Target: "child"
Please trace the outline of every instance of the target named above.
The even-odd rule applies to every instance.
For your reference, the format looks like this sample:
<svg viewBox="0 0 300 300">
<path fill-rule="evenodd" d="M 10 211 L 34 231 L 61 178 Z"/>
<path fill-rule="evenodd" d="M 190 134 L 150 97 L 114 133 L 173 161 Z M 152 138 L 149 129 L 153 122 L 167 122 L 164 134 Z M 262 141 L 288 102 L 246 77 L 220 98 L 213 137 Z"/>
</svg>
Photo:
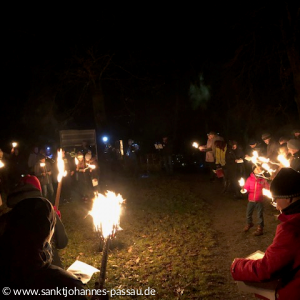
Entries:
<svg viewBox="0 0 300 300">
<path fill-rule="evenodd" d="M 258 210 L 257 211 L 258 221 L 258 226 L 254 234 L 254 235 L 259 236 L 263 234 L 264 221 L 263 216 L 263 194 L 262 192 L 263 188 L 269 189 L 269 184 L 266 179 L 262 178 L 258 176 L 262 171 L 261 166 L 254 165 L 252 168 L 253 171 L 247 179 L 245 184 L 244 189 L 246 189 L 248 193 L 248 202 L 246 215 L 247 219 L 247 224 L 244 229 L 245 232 L 248 232 L 250 228 L 254 226 L 252 221 L 252 217 L 254 209 Z"/>
</svg>

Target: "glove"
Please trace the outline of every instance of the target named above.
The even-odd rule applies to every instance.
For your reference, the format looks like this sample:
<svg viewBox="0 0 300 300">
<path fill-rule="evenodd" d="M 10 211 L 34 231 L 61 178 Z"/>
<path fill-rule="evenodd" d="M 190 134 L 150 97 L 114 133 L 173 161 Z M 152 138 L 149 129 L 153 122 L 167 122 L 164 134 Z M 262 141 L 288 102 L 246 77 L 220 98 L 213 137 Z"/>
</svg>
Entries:
<svg viewBox="0 0 300 300">
<path fill-rule="evenodd" d="M 53 206 L 55 211 L 61 220 L 61 215 L 60 211 L 55 207 L 57 206 Z"/>
</svg>

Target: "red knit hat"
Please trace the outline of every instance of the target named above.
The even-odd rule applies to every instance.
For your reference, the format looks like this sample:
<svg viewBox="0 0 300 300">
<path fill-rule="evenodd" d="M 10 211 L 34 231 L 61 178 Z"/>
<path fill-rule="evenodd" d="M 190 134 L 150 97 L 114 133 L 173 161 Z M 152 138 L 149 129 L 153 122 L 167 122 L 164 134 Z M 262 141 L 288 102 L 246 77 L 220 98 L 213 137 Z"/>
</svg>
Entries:
<svg viewBox="0 0 300 300">
<path fill-rule="evenodd" d="M 36 188 L 41 191 L 42 190 L 41 187 L 40 182 L 36 176 L 31 175 L 27 175 L 21 178 L 20 183 L 26 184 L 30 184 Z"/>
</svg>

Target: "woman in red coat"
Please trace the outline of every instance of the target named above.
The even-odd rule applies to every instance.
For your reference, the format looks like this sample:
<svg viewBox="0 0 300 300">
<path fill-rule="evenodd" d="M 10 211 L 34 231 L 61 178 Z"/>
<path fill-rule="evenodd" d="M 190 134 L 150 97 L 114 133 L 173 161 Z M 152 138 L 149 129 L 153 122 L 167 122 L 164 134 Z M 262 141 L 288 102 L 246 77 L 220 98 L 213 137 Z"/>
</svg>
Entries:
<svg viewBox="0 0 300 300">
<path fill-rule="evenodd" d="M 279 279 L 280 284 L 277 289 L 277 299 L 284 300 L 293 300 L 300 299 L 300 173 L 297 172 L 290 168 L 282 168 L 272 182 L 270 189 L 276 205 L 276 209 L 281 212 L 278 218 L 282 222 L 277 227 L 276 233 L 273 242 L 267 249 L 262 259 L 254 260 L 242 258 L 238 258 L 233 261 L 231 268 L 231 272 L 234 280 L 242 281 L 259 282 Z"/>
</svg>

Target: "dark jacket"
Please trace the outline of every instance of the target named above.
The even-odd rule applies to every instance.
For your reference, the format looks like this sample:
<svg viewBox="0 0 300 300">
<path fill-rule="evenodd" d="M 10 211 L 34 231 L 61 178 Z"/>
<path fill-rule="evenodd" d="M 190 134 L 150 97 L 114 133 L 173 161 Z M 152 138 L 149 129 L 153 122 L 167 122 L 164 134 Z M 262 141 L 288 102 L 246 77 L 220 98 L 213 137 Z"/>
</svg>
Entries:
<svg viewBox="0 0 300 300">
<path fill-rule="evenodd" d="M 300 172 L 300 151 L 299 151 L 295 153 L 294 153 L 291 159 L 290 164 L 291 168 L 292 168 L 298 172 Z"/>
<path fill-rule="evenodd" d="M 19 185 L 13 192 L 8 195 L 7 200 L 7 206 L 12 209 L 16 204 L 25 199 L 32 198 L 42 198 L 41 191 L 30 184 L 26 184 L 22 185 Z M 58 254 L 57 249 L 62 249 L 66 247 L 68 243 L 68 238 L 63 224 L 60 218 L 56 214 L 56 221 L 54 234 L 52 239 L 54 244 L 52 248 L 53 256 L 53 264 L 55 265 L 62 266 Z M 3 230 L 3 222 L 5 218 L 3 214 L 3 219 L 1 216 L 0 227 L 0 234 Z"/>
<path fill-rule="evenodd" d="M 274 140 L 271 138 L 268 145 L 267 146 L 266 153 L 266 157 L 268 158 L 272 161 L 276 162 L 277 160 L 278 153 L 280 144 L 275 140 Z"/>
</svg>

